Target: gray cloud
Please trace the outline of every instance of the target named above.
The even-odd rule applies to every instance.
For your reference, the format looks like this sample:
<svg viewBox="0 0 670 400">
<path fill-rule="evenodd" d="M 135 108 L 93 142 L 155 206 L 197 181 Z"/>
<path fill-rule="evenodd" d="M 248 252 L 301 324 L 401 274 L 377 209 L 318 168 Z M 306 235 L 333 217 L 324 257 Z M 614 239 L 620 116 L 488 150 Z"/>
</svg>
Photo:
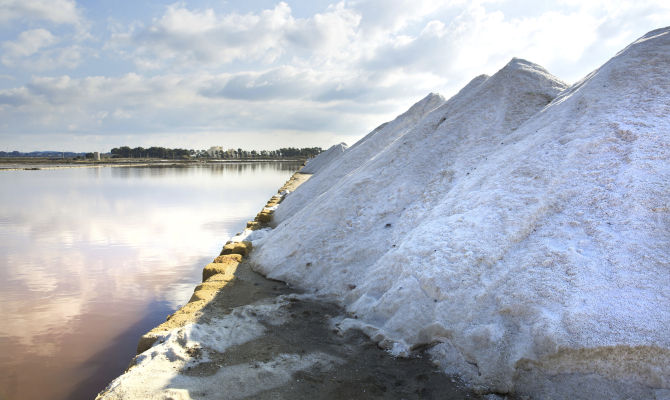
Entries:
<svg viewBox="0 0 670 400">
<path fill-rule="evenodd" d="M 252 73 L 246 72 L 205 82 L 203 88 L 198 92 L 207 97 L 221 97 L 231 99 L 259 101 L 273 100 L 281 98 L 286 99 L 296 99 L 303 98 L 319 84 L 314 80 L 310 78 L 310 72 L 300 71 L 291 68 L 283 67 L 260 73 Z"/>
<path fill-rule="evenodd" d="M 330 145 L 326 140 L 347 140 L 364 135 L 370 129 L 394 117 L 429 92 L 440 92 L 448 97 L 476 75 L 495 72 L 515 55 L 539 63 L 566 80 L 588 73 L 628 43 L 670 17 L 670 5 L 652 0 L 618 3 L 616 7 L 603 0 L 585 1 L 567 0 L 536 7 L 532 1 L 475 1 L 437 2 L 425 0 L 358 0 L 336 3 L 315 14 L 303 15 L 281 2 L 269 9 L 244 13 L 192 8 L 182 2 L 166 7 L 161 13 L 133 22 L 110 22 L 107 40 L 97 50 L 86 46 L 95 42 L 77 39 L 78 25 L 86 25 L 74 1 L 0 0 L 0 20 L 18 24 L 26 18 L 32 20 L 3 43 L 1 72 L 26 79 L 3 80 L 0 92 L 0 143 L 28 142 L 27 136 L 47 141 L 74 137 L 99 143 L 138 144 L 148 141 L 201 143 L 203 148 L 227 137 L 241 144 L 268 143 L 279 138 L 290 144 Z M 47 76 L 38 74 L 52 67 L 69 68 L 67 75 Z M 112 65 L 103 73 L 92 68 L 94 57 L 99 56 L 98 64 Z M 46 18 L 54 3 L 62 5 L 62 13 Z"/>
<path fill-rule="evenodd" d="M 0 91 L 0 107 L 4 106 L 19 107 L 26 105 L 31 103 L 31 98 L 28 92 L 25 88 L 20 88 L 16 89 L 12 89 L 8 90 Z"/>
<path fill-rule="evenodd" d="M 322 132 L 362 135 L 361 126 L 367 126 L 371 115 L 379 118 L 376 107 L 356 107 L 335 109 L 312 101 L 285 97 L 275 100 L 258 101 L 252 105 L 225 98 L 203 96 L 200 92 L 202 85 L 218 77 L 191 76 L 186 78 L 169 75 L 147 79 L 132 73 L 118 78 L 95 77 L 79 79 L 63 76 L 56 78 L 37 78 L 21 88 L 0 91 L 0 119 L 6 122 L 0 131 L 0 135 L 6 135 L 19 129 L 26 134 L 32 135 L 54 133 L 85 136 L 90 134 L 123 136 L 130 132 L 137 135 L 144 131 L 148 135 L 157 132 L 181 134 L 183 138 L 203 132 L 213 131 L 238 133 L 245 132 L 264 132 L 268 134 L 285 131 Z"/>
</svg>

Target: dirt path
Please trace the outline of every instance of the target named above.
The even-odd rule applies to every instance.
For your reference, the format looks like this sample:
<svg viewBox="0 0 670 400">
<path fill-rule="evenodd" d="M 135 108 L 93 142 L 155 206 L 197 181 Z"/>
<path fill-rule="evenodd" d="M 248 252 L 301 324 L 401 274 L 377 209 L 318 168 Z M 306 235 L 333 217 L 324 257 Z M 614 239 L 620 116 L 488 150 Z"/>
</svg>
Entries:
<svg viewBox="0 0 670 400">
<path fill-rule="evenodd" d="M 304 297 L 281 282 L 267 279 L 251 270 L 248 264 L 244 262 L 238 266 L 234 277 L 202 310 L 195 324 L 215 327 L 222 316 L 240 315 L 249 322 L 238 324 L 230 333 L 232 337 L 244 336 L 249 325 L 260 324 L 265 328 L 263 334 L 218 351 L 213 343 L 202 341 L 197 345 L 181 343 L 189 359 L 173 362 L 176 375 L 170 378 L 167 383 L 153 389 L 142 379 L 130 379 L 108 390 L 101 398 L 189 398 L 218 399 L 241 398 L 268 399 L 477 399 L 482 398 L 469 392 L 438 371 L 421 352 L 410 358 L 395 358 L 379 348 L 359 331 L 338 332 L 331 323 L 332 319 L 343 314 L 343 310 L 335 304 Z M 254 305 L 264 305 L 281 303 L 279 322 L 276 315 L 253 309 Z M 132 374 L 135 368 L 146 368 L 146 357 L 139 356 L 127 374 Z M 317 354 L 316 361 L 295 367 L 296 359 L 304 360 Z"/>
<path fill-rule="evenodd" d="M 301 298 L 291 298 L 286 308 L 289 314 L 286 322 L 278 326 L 266 323 L 267 334 L 252 341 L 230 348 L 202 369 L 208 373 L 215 372 L 208 369 L 257 362 L 269 362 L 281 354 L 305 354 L 321 352 L 343 361 L 337 368 L 326 370 L 316 367 L 296 372 L 290 383 L 255 394 L 253 398 L 278 399 L 303 399 L 396 398 L 449 399 L 478 398 L 459 387 L 435 368 L 429 360 L 420 353 L 411 358 L 394 358 L 371 342 L 369 338 L 359 331 L 349 331 L 341 335 L 331 328 L 330 319 L 345 312 L 341 308 L 331 303 Z M 213 315 L 232 311 L 231 305 L 294 293 L 284 283 L 269 280 L 254 272 L 244 263 L 238 270 L 238 277 L 211 305 L 212 309 L 205 314 Z"/>
</svg>

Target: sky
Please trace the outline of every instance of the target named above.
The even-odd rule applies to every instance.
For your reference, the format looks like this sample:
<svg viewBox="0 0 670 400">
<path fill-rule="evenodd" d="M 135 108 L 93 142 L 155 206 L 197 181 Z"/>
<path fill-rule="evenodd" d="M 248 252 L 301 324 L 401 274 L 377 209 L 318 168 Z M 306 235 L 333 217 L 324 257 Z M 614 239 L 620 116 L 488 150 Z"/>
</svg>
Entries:
<svg viewBox="0 0 670 400">
<path fill-rule="evenodd" d="M 514 56 L 535 62 L 570 84 L 579 80 L 646 32 L 669 25 L 670 2 L 666 0 L 446 1 L 411 0 L 293 1 L 246 0 L 234 1 L 19 0 L 0 0 L 0 150 L 108 151 L 117 146 L 156 146 L 204 149 L 217 145 L 226 148 L 266 149 L 319 146 L 326 148 L 341 141 L 351 144 L 382 123 L 395 117 L 432 91 L 450 97 L 477 75 L 495 73 Z"/>
</svg>

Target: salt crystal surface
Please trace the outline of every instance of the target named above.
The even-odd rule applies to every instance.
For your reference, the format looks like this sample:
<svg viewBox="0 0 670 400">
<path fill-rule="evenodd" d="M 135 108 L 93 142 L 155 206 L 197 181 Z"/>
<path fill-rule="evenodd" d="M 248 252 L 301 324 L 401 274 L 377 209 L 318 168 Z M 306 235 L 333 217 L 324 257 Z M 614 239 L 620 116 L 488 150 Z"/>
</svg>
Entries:
<svg viewBox="0 0 670 400">
<path fill-rule="evenodd" d="M 340 143 L 330 147 L 329 149 L 321 153 L 315 157 L 307 161 L 306 165 L 299 171 L 302 173 L 313 174 L 324 168 L 326 166 L 341 155 L 347 148 L 347 145 L 344 143 Z"/>
<path fill-rule="evenodd" d="M 381 125 L 344 152 L 336 153 L 337 157 L 333 157 L 328 164 L 324 165 L 306 182 L 301 185 L 301 190 L 293 193 L 285 199 L 274 215 L 274 221 L 278 223 L 305 206 L 308 201 L 330 189 L 333 184 L 359 167 L 413 127 L 424 116 L 444 102 L 444 98 L 437 94 L 431 93 L 412 107 L 408 111 L 391 122 Z M 299 172 L 306 172 L 305 167 Z"/>
<path fill-rule="evenodd" d="M 448 101 L 432 94 L 395 120 L 375 130 L 331 162 L 285 199 L 274 215 L 280 226 L 268 233 L 251 258 L 263 274 L 333 296 L 358 317 L 342 324 L 359 327 L 398 354 L 406 354 L 413 345 L 438 342 L 431 353 L 446 371 L 459 374 L 469 383 L 489 391 L 572 397 L 580 393 L 602 398 L 652 397 L 670 388 L 670 144 L 670 27 L 646 34 L 591 74 L 569 88 L 538 65 L 516 58 L 491 77 L 479 76 Z"/>
</svg>

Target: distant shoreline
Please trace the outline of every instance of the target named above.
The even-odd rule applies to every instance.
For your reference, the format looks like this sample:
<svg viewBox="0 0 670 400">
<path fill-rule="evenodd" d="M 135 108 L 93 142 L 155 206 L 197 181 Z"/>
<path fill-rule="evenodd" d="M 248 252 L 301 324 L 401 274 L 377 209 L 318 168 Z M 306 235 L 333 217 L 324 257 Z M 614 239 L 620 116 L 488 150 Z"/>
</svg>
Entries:
<svg viewBox="0 0 670 400">
<path fill-rule="evenodd" d="M 223 159 L 189 160 L 149 159 L 107 159 L 99 161 L 84 160 L 37 158 L 22 158 L 0 158 L 0 171 L 33 170 L 63 169 L 68 168 L 91 168 L 114 167 L 180 166 L 202 165 L 213 164 L 262 163 L 273 162 L 304 162 L 306 158 L 292 158 L 272 159 L 268 158 L 242 159 Z"/>
</svg>

